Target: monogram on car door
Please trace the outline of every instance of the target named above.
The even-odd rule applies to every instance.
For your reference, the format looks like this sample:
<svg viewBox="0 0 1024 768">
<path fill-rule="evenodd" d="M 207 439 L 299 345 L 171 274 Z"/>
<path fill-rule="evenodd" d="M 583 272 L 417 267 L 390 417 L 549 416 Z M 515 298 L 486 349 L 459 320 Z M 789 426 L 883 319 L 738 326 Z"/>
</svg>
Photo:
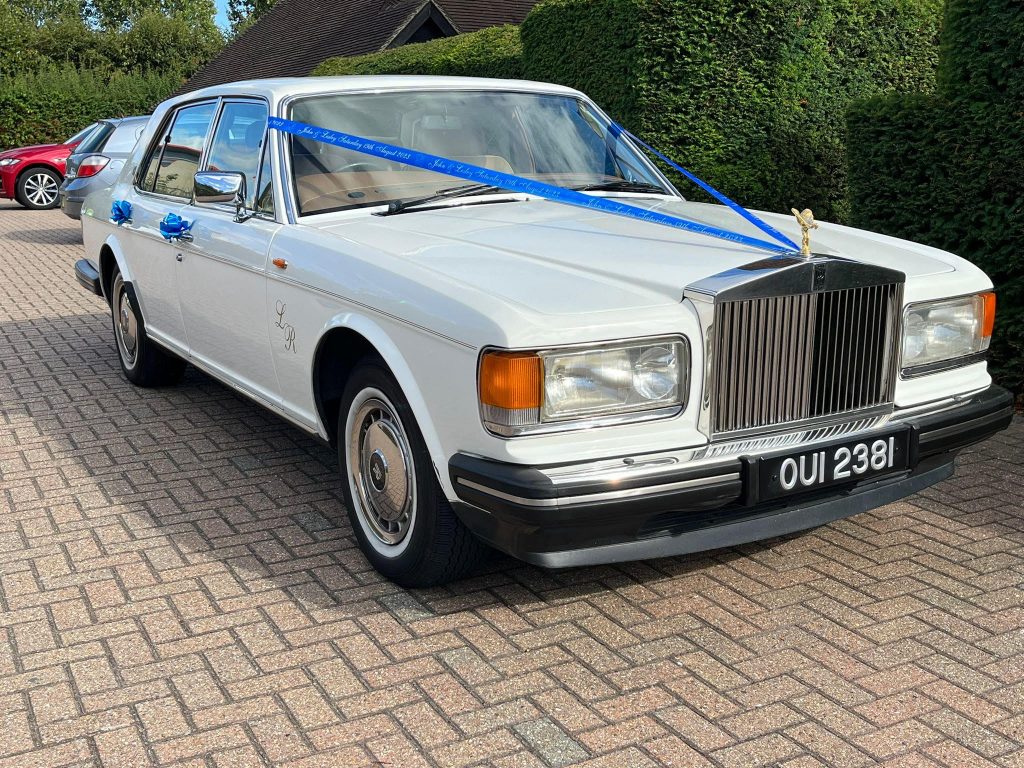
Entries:
<svg viewBox="0 0 1024 768">
<path fill-rule="evenodd" d="M 272 216 L 257 210 L 251 217 L 237 217 L 234 204 L 190 204 L 183 215 L 193 220 L 192 241 L 186 247 L 180 273 L 181 306 L 193 360 L 215 370 L 241 388 L 266 402 L 277 405 L 279 389 L 269 343 L 266 310 L 266 269 L 270 243 L 279 227 Z M 203 171 L 241 173 L 245 179 L 245 210 L 252 213 L 257 202 L 257 186 L 263 146 L 266 142 L 267 104 L 259 100 L 224 99 L 205 155 Z"/>
</svg>

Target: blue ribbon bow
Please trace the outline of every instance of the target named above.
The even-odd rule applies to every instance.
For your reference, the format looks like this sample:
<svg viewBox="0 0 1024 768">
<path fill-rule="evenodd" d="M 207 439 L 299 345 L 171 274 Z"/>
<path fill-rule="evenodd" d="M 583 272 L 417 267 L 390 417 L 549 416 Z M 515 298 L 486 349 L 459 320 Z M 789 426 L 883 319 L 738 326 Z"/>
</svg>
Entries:
<svg viewBox="0 0 1024 768">
<path fill-rule="evenodd" d="M 780 234 L 785 244 L 768 241 L 695 221 L 623 203 L 613 199 L 593 196 L 577 191 L 394 145 L 304 123 L 271 116 L 268 120 L 268 127 L 287 133 L 430 171 L 574 206 L 601 211 L 676 228 L 779 254 L 790 254 L 800 251 L 797 246 Z"/>
<path fill-rule="evenodd" d="M 119 226 L 124 223 L 131 223 L 132 210 L 132 206 L 130 202 L 123 200 L 114 200 L 112 204 L 110 221 Z"/>
<path fill-rule="evenodd" d="M 160 231 L 164 238 L 168 241 L 179 238 L 191 230 L 194 222 L 189 221 L 174 213 L 168 213 L 159 224 Z"/>
</svg>

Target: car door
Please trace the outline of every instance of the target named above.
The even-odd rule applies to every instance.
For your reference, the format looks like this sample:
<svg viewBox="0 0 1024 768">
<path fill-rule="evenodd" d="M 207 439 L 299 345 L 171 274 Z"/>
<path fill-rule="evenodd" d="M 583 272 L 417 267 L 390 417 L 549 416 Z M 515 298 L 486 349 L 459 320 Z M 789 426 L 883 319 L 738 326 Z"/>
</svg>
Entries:
<svg viewBox="0 0 1024 768">
<path fill-rule="evenodd" d="M 235 385 L 266 402 L 278 403 L 278 384 L 270 348 L 266 304 L 266 271 L 270 243 L 280 226 L 262 211 L 238 222 L 234 205 L 198 205 L 190 203 L 182 215 L 193 221 L 192 242 L 183 247 L 184 258 L 179 273 L 182 312 L 193 361 L 212 369 Z M 254 209 L 258 176 L 267 129 L 267 105 L 263 100 L 223 99 L 203 166 L 203 170 L 242 173 L 246 180 L 246 212 Z"/>
<path fill-rule="evenodd" d="M 170 213 L 181 215 L 192 194 L 194 179 L 217 106 L 216 99 L 182 105 L 168 116 L 148 151 L 135 182 L 130 201 L 132 207 L 131 222 L 121 225 L 124 248 L 133 276 L 133 280 L 148 334 L 166 346 L 183 353 L 187 352 L 189 345 L 179 304 L 179 260 L 182 256 L 182 243 L 165 239 L 160 232 L 160 222 Z"/>
</svg>

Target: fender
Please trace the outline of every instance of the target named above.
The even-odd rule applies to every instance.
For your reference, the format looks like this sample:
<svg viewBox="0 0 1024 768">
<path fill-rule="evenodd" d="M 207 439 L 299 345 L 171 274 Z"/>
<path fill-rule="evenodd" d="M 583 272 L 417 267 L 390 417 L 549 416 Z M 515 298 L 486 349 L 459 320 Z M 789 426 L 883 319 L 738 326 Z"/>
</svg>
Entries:
<svg viewBox="0 0 1024 768">
<path fill-rule="evenodd" d="M 103 242 L 103 246 L 109 247 L 113 254 L 122 278 L 126 282 L 132 282 L 134 277 L 128 265 L 127 260 L 121 247 L 115 232 L 109 232 Z"/>
<path fill-rule="evenodd" d="M 388 366 L 402 390 L 412 410 L 432 461 L 438 479 L 447 496 L 452 499 L 456 498 L 447 471 L 447 460 L 440 443 L 434 423 L 422 392 L 404 356 L 384 329 L 372 317 L 352 311 L 343 311 L 332 317 L 323 327 L 318 337 L 314 361 L 327 332 L 341 328 L 351 330 L 363 336 L 374 348 Z M 317 408 L 316 418 L 322 435 L 328 433 Z M 310 375 L 311 401 L 315 402 L 314 378 Z"/>
</svg>

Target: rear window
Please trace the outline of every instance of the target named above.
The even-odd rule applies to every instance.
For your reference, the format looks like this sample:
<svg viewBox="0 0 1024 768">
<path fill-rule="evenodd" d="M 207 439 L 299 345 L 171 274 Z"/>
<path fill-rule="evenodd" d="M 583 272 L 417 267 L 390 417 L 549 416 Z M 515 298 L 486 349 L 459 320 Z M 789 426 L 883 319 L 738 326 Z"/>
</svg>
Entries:
<svg viewBox="0 0 1024 768">
<path fill-rule="evenodd" d="M 63 142 L 65 144 L 75 144 L 81 141 L 86 137 L 94 130 L 98 127 L 98 123 L 92 123 L 82 130 L 72 136 Z"/>
<path fill-rule="evenodd" d="M 99 152 L 102 148 L 107 139 L 114 131 L 114 125 L 106 122 L 101 122 L 96 129 L 89 134 L 80 142 L 75 150 L 76 154 L 87 154 Z"/>
<path fill-rule="evenodd" d="M 132 151 L 146 126 L 146 121 L 133 121 L 120 123 L 109 136 L 102 148 L 104 152 L 128 154 Z"/>
</svg>

